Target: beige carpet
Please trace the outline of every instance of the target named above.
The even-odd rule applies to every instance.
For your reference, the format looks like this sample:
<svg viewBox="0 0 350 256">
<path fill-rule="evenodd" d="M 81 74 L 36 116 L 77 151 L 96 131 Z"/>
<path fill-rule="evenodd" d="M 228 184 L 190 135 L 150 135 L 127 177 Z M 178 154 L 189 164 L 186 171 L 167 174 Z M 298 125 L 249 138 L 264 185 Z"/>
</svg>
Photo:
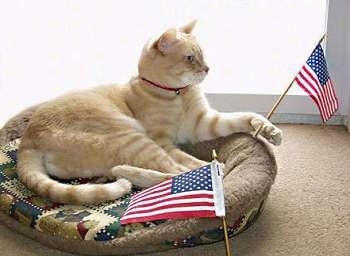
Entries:
<svg viewBox="0 0 350 256">
<path fill-rule="evenodd" d="M 280 125 L 284 133 L 284 140 L 281 146 L 275 148 L 279 171 L 264 212 L 256 224 L 248 230 L 233 239 L 231 245 L 234 256 L 338 256 L 350 256 L 350 135 L 344 127 L 329 127 L 294 125 Z M 1 255 L 8 256 L 35 256 L 65 256 L 72 255 L 47 248 L 35 242 L 15 233 L 0 225 L 0 241 Z M 155 256 L 188 255 L 202 256 L 209 255 L 224 255 L 224 243 L 218 243 L 194 248 L 175 250 L 154 254 Z"/>
</svg>

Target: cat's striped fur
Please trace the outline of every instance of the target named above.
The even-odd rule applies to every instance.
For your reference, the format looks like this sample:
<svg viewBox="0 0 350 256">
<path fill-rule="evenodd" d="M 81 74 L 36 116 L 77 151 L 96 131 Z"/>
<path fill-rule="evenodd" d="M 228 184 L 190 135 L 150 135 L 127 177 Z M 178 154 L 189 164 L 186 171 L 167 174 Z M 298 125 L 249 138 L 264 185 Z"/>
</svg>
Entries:
<svg viewBox="0 0 350 256">
<path fill-rule="evenodd" d="M 205 62 L 200 48 L 191 33 L 195 23 L 191 23 L 177 30 L 171 28 L 155 41 L 150 41 L 143 50 L 139 64 L 139 75 L 131 79 L 129 83 L 123 86 L 114 85 L 98 87 L 90 90 L 67 94 L 41 105 L 34 114 L 23 136 L 18 155 L 18 173 L 20 180 L 36 193 L 57 202 L 83 204 L 115 199 L 129 192 L 132 184 L 144 187 L 153 185 L 178 173 L 193 169 L 205 163 L 187 154 L 176 147 L 176 143 L 202 141 L 237 132 L 251 132 L 264 124 L 261 134 L 274 144 L 281 143 L 281 131 L 260 115 L 253 113 L 233 113 L 224 115 L 210 108 L 204 95 L 201 91 L 199 84 L 204 78 L 209 70 Z M 104 184 L 66 185 L 51 179 L 49 175 L 65 179 L 79 177 L 107 176 L 118 178 L 115 182 Z M 142 79 L 142 77 L 157 84 L 171 88 L 187 87 L 178 95 L 173 91 L 160 88 Z"/>
</svg>

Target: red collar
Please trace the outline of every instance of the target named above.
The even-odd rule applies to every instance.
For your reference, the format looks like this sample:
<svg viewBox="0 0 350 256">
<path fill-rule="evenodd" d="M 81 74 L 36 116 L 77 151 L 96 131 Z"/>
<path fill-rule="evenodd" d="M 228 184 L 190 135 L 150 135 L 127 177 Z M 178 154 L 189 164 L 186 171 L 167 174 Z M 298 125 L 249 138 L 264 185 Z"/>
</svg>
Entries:
<svg viewBox="0 0 350 256">
<path fill-rule="evenodd" d="M 143 81 L 147 82 L 149 85 L 153 85 L 154 86 L 168 91 L 172 91 L 176 93 L 178 95 L 179 95 L 181 90 L 186 88 L 188 86 L 178 88 L 174 88 L 168 87 L 161 85 L 155 83 L 145 78 L 141 77 L 140 77 Z"/>
</svg>

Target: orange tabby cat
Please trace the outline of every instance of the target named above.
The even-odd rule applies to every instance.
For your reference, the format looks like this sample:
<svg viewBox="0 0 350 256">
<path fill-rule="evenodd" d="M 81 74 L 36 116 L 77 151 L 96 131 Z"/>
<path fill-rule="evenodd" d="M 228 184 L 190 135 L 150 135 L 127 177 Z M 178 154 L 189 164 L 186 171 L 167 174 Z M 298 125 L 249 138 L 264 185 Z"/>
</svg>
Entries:
<svg viewBox="0 0 350 256">
<path fill-rule="evenodd" d="M 204 141 L 237 132 L 251 132 L 263 125 L 261 134 L 276 146 L 281 143 L 281 131 L 262 116 L 254 113 L 240 113 L 222 114 L 210 108 L 198 84 L 204 79 L 209 70 L 200 47 L 191 32 L 196 22 L 192 22 L 179 29 L 169 29 L 158 38 L 147 43 L 143 50 L 139 63 L 139 75 L 131 79 L 129 83 L 123 86 L 113 85 L 99 87 L 89 90 L 70 93 L 43 104 L 34 114 L 23 136 L 18 155 L 18 175 L 21 181 L 33 191 L 56 202 L 81 204 L 98 202 L 118 198 L 129 192 L 132 184 L 144 187 L 148 187 L 169 178 L 178 173 L 193 169 L 206 163 L 187 154 L 176 147 L 176 143 Z M 114 183 L 100 184 L 68 185 L 51 179 L 49 175 L 65 179 L 80 177 L 104 176 L 118 178 Z"/>
</svg>

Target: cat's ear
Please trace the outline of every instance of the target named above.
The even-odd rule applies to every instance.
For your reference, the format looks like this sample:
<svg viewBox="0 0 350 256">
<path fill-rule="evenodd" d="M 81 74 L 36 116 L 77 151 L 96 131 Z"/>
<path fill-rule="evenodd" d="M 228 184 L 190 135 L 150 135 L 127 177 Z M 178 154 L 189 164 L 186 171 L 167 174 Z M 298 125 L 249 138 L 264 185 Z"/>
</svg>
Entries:
<svg viewBox="0 0 350 256">
<path fill-rule="evenodd" d="M 190 34 L 194 28 L 197 22 L 197 20 L 194 20 L 185 25 L 179 28 L 179 31 L 187 34 Z"/>
<path fill-rule="evenodd" d="M 166 53 L 170 51 L 172 47 L 178 40 L 177 33 L 176 29 L 172 28 L 173 29 L 168 29 L 167 31 L 163 33 L 156 43 L 156 45 L 159 50 L 160 51 L 165 54 Z"/>
</svg>

